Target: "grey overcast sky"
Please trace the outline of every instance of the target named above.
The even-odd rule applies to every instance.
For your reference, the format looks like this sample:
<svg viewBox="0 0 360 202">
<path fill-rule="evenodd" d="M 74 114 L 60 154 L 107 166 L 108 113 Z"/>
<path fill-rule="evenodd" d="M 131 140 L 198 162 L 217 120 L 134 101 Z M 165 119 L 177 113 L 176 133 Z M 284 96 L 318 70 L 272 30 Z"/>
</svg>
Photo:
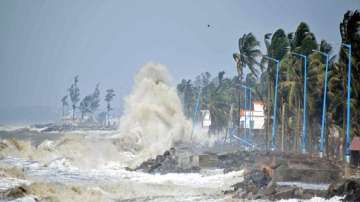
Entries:
<svg viewBox="0 0 360 202">
<path fill-rule="evenodd" d="M 244 33 L 253 32 L 261 43 L 265 33 L 273 32 L 278 28 L 282 28 L 287 32 L 293 32 L 301 21 L 307 22 L 319 41 L 323 39 L 335 42 L 340 42 L 339 25 L 345 11 L 360 8 L 359 0 L 213 0 L 183 0 L 179 1 L 159 0 L 131 0 L 127 1 L 113 0 L 60 0 L 56 1 L 38 0 L 0 0 L 0 107 L 4 108 L 38 106 L 60 107 L 60 100 L 72 81 L 74 75 L 80 75 L 81 96 L 91 93 L 97 82 L 101 83 L 101 89 L 115 88 L 117 95 L 114 105 L 120 107 L 122 98 L 130 92 L 133 76 L 140 66 L 148 61 L 158 62 L 167 65 L 175 83 L 183 78 L 192 78 L 201 72 L 208 71 L 215 75 L 221 70 L 225 70 L 229 76 L 235 73 L 232 53 L 237 50 L 237 39 Z M 208 29 L 207 24 L 212 25 Z"/>
</svg>

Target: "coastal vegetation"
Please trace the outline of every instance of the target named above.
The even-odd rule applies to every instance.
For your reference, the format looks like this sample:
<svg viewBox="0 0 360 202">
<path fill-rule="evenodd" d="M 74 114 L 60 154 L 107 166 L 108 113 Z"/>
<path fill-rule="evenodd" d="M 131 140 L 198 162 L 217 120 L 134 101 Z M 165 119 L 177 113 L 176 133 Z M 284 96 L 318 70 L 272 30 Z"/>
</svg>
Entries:
<svg viewBox="0 0 360 202">
<path fill-rule="evenodd" d="M 202 73 L 193 80 L 183 79 L 177 86 L 178 93 L 183 103 L 185 115 L 189 118 L 199 121 L 200 117 L 193 117 L 193 110 L 210 110 L 211 121 L 210 133 L 224 132 L 229 128 L 239 128 L 239 123 L 240 110 L 243 109 L 244 92 L 242 85 L 251 87 L 253 98 L 264 103 L 265 118 L 264 131 L 266 145 L 268 145 L 273 112 L 276 71 L 276 64 L 265 57 L 269 57 L 279 61 L 279 73 L 278 96 L 276 112 L 277 121 L 276 134 L 284 134 L 283 139 L 277 138 L 276 145 L 287 151 L 300 152 L 301 130 L 303 123 L 307 125 L 307 152 L 314 153 L 319 151 L 320 131 L 322 119 L 322 112 L 325 78 L 326 58 L 319 51 L 328 55 L 327 99 L 325 107 L 326 111 L 325 121 L 325 150 L 328 157 L 339 159 L 343 157 L 345 140 L 346 118 L 347 68 L 349 50 L 341 44 L 351 44 L 352 53 L 351 66 L 350 133 L 351 137 L 360 135 L 360 108 L 360 35 L 359 31 L 360 12 L 356 10 L 346 12 L 340 24 L 341 41 L 332 44 L 324 39 L 316 38 L 309 25 L 305 22 L 299 23 L 296 30 L 288 32 L 280 28 L 271 33 L 266 33 L 264 37 L 265 51 L 260 52 L 260 43 L 252 33 L 245 33 L 239 38 L 238 45 L 239 50 L 233 54 L 237 75 L 233 76 L 227 75 L 224 71 L 220 71 L 217 76 L 213 76 L 208 72 Z M 306 62 L 307 70 L 307 105 L 304 107 L 304 62 Z M 302 115 L 306 106 L 307 119 L 304 123 Z M 292 53 L 300 54 L 306 56 L 306 61 Z M 200 100 L 199 109 L 195 109 L 197 100 Z"/>
</svg>

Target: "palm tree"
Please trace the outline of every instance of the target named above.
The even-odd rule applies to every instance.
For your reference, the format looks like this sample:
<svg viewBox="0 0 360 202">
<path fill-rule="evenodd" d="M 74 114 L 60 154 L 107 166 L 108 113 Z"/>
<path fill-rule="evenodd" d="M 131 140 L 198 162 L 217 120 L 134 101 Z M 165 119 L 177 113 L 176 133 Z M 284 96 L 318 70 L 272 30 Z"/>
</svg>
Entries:
<svg viewBox="0 0 360 202">
<path fill-rule="evenodd" d="M 267 103 L 266 103 L 264 111 L 266 115 L 265 138 L 266 152 L 268 149 L 269 132 L 270 124 L 270 119 L 269 121 L 270 113 L 271 102 L 270 98 L 271 96 L 270 80 L 270 75 L 268 69 L 268 60 L 263 57 L 262 58 L 260 63 L 261 71 L 262 71 L 261 80 L 263 85 L 266 86 L 264 89 L 266 88 L 267 96 L 267 100 L 266 98 Z M 264 41 L 266 49 L 266 55 L 269 55 L 270 51 L 271 40 L 271 33 L 268 33 L 264 35 Z M 265 101 L 263 100 L 262 100 L 263 102 Z"/>
<path fill-rule="evenodd" d="M 279 84 L 279 96 L 281 99 L 280 105 L 281 111 L 282 116 L 280 122 L 282 126 L 282 136 L 286 136 L 284 135 L 288 133 L 287 137 L 283 137 L 282 140 L 285 138 L 290 142 L 292 142 L 292 147 L 294 151 L 298 151 L 298 145 L 300 138 L 300 130 L 301 99 L 303 95 L 302 89 L 301 70 L 302 66 L 300 61 L 294 58 L 290 54 L 281 61 L 280 77 L 281 82 Z M 294 134 L 292 140 L 290 140 L 290 134 Z"/>
<path fill-rule="evenodd" d="M 267 46 L 267 55 L 273 58 L 280 60 L 287 54 L 289 45 L 288 37 L 282 29 L 277 29 L 274 33 L 271 38 L 271 40 L 269 39 L 270 35 L 270 34 L 265 35 L 265 43 Z M 274 63 L 269 63 L 267 66 L 265 73 L 267 74 L 267 84 L 266 82 L 268 96 L 266 109 L 267 113 L 267 117 L 271 117 L 270 115 L 273 103 L 272 99 L 274 96 L 273 91 L 274 93 L 275 79 L 275 68 L 276 70 Z M 270 119 L 267 119 L 266 136 L 266 143 L 268 139 L 268 129 L 270 125 Z M 263 57 L 262 62 L 263 66 L 267 60 Z M 281 104 L 280 106 L 278 107 L 283 108 Z"/>
<path fill-rule="evenodd" d="M 243 78 L 243 72 L 246 67 L 252 72 L 255 77 L 259 76 L 258 75 L 258 70 L 256 69 L 256 65 L 259 65 L 257 59 L 260 55 L 261 57 L 261 51 L 257 48 L 259 47 L 259 43 L 256 39 L 256 38 L 252 33 L 248 33 L 239 38 L 238 44 L 239 52 L 233 54 L 233 59 L 234 59 L 236 63 L 236 67 L 238 75 L 238 80 L 239 81 L 234 84 L 237 85 L 238 103 L 238 115 L 236 115 L 236 117 L 234 121 L 236 123 L 233 125 L 239 127 L 240 119 L 240 98 L 240 90 Z M 238 129 L 238 133 L 240 132 Z"/>
<path fill-rule="evenodd" d="M 105 99 L 104 99 L 107 104 L 106 109 L 107 109 L 106 113 L 107 125 L 110 126 L 110 111 L 114 109 L 111 106 L 111 102 L 115 96 L 115 93 L 113 89 L 107 89 L 106 92 Z"/>
<path fill-rule="evenodd" d="M 351 126 L 351 136 L 360 136 L 360 110 L 358 110 L 360 107 L 360 46 L 360 34 L 358 30 L 360 29 L 360 10 L 356 10 L 352 11 L 347 11 L 344 15 L 343 21 L 340 25 L 340 31 L 343 44 L 344 43 L 351 44 L 352 52 L 352 63 L 351 72 L 352 76 L 351 83 L 351 88 L 352 92 L 351 93 Z M 348 53 L 346 49 L 341 49 L 339 56 L 339 64 L 348 64 Z M 345 109 L 343 114 L 344 114 L 343 120 L 345 121 Z M 346 99 L 343 99 L 344 105 L 345 106 Z M 346 75 L 346 65 L 345 70 L 344 75 Z M 347 85 L 342 85 L 345 87 Z M 346 79 L 343 79 L 344 82 Z"/>
<path fill-rule="evenodd" d="M 323 62 L 323 56 L 317 53 L 312 53 L 314 54 L 309 55 L 308 76 L 308 86 L 317 86 L 314 88 L 308 88 L 308 111 L 307 109 L 309 119 L 308 120 L 308 138 L 309 151 L 312 152 L 315 146 L 319 141 L 320 135 L 312 135 L 315 134 L 320 134 L 319 130 L 321 126 L 321 119 L 323 99 L 324 76 L 325 66 Z"/>
<path fill-rule="evenodd" d="M 182 79 L 181 83 L 177 85 L 177 90 L 179 94 L 182 98 L 183 104 L 183 108 L 185 116 L 189 118 L 192 116 L 193 106 L 194 106 L 196 94 L 195 89 L 191 81 L 192 80 L 188 80 Z"/>
<path fill-rule="evenodd" d="M 207 87 L 209 99 L 207 104 L 210 112 L 211 121 L 211 125 L 210 132 L 212 133 L 220 131 L 228 126 L 230 107 L 229 105 L 231 97 L 230 98 L 232 84 L 230 79 L 224 77 L 225 72 L 221 71 L 218 75 L 217 82 L 211 82 Z"/>
<path fill-rule="evenodd" d="M 343 119 L 344 115 L 343 115 L 345 107 L 343 100 L 344 100 L 345 92 L 343 89 L 343 84 L 344 76 L 343 74 L 346 64 L 332 63 L 329 71 L 328 94 L 329 102 L 328 113 L 330 114 L 330 118 L 328 126 L 328 130 L 333 129 L 333 130 L 340 129 L 342 124 L 344 126 L 345 122 Z M 333 139 L 337 138 L 336 143 L 338 144 L 331 147 L 327 146 L 327 150 L 333 154 L 338 154 L 337 157 L 343 157 L 342 148 L 343 136 L 344 132 L 342 129 L 340 137 L 333 137 Z"/>
<path fill-rule="evenodd" d="M 65 107 L 69 105 L 68 104 L 67 100 L 68 96 L 66 95 L 67 96 L 63 96 L 61 100 L 62 106 L 62 115 L 64 118 L 65 114 Z"/>
<path fill-rule="evenodd" d="M 256 38 L 252 33 L 248 33 L 239 38 L 238 46 L 239 48 L 239 52 L 233 54 L 233 57 L 236 63 L 236 66 L 238 74 L 240 81 L 242 81 L 243 77 L 243 71 L 246 66 L 257 78 L 258 72 L 258 71 L 255 66 L 260 64 L 257 62 L 257 58 L 261 56 L 261 51 L 257 48 L 259 47 L 259 43 L 256 39 Z"/>
</svg>

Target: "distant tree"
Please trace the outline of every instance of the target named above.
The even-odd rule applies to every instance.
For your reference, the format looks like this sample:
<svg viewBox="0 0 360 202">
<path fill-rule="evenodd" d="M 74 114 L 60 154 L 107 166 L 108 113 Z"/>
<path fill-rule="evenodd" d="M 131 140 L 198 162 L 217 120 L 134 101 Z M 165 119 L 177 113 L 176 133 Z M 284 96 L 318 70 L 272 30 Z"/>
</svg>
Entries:
<svg viewBox="0 0 360 202">
<path fill-rule="evenodd" d="M 114 90 L 112 89 L 107 89 L 106 92 L 105 100 L 107 103 L 107 124 L 110 125 L 109 117 L 111 109 L 112 110 L 114 109 L 111 106 L 111 101 L 112 101 L 114 96 L 115 96 Z"/>
<path fill-rule="evenodd" d="M 93 91 L 92 98 L 90 108 L 91 112 L 95 112 L 98 108 L 100 105 L 100 90 L 99 88 L 100 84 L 98 83 L 95 88 L 94 93 Z"/>
<path fill-rule="evenodd" d="M 177 86 L 177 90 L 179 94 L 182 98 L 183 108 L 185 116 L 189 118 L 192 116 L 193 108 L 195 105 L 196 93 L 198 90 L 196 91 L 196 88 L 191 80 L 182 79 L 181 84 L 180 82 Z"/>
<path fill-rule="evenodd" d="M 61 100 L 62 106 L 62 115 L 64 118 L 65 112 L 65 107 L 68 106 L 68 102 L 67 101 L 68 96 L 66 95 L 67 96 L 63 96 Z"/>
<path fill-rule="evenodd" d="M 82 101 L 80 102 L 80 106 L 79 108 L 81 112 L 81 118 L 83 119 L 85 115 L 90 113 L 91 114 L 95 112 L 98 108 L 100 104 L 100 93 L 99 84 L 97 84 L 93 93 L 84 97 Z"/>
<path fill-rule="evenodd" d="M 84 117 L 87 113 L 91 113 L 92 112 L 91 107 L 93 100 L 92 102 L 93 98 L 92 95 L 88 95 L 84 97 L 80 103 L 79 109 L 81 113 L 81 119 L 84 119 Z"/>
<path fill-rule="evenodd" d="M 75 76 L 74 81 L 74 82 L 68 90 L 69 90 L 70 98 L 72 103 L 73 119 L 74 121 L 75 119 L 75 111 L 77 107 L 77 104 L 80 100 L 80 89 L 78 87 L 78 76 Z"/>
<path fill-rule="evenodd" d="M 223 81 L 224 77 L 225 71 L 221 71 L 218 73 L 218 77 L 219 85 L 221 85 Z"/>
<path fill-rule="evenodd" d="M 107 112 L 103 111 L 98 114 L 97 115 L 96 120 L 97 118 L 97 122 L 103 125 L 104 125 L 108 124 L 106 123 L 107 119 Z"/>
</svg>

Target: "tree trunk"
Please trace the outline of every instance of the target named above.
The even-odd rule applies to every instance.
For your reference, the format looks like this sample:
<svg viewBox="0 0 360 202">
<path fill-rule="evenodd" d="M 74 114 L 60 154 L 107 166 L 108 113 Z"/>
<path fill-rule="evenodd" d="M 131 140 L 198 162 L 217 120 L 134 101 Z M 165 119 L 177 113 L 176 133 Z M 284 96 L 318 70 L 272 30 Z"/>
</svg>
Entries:
<svg viewBox="0 0 360 202">
<path fill-rule="evenodd" d="M 308 146 L 308 153 L 311 154 L 313 153 L 314 146 L 313 143 L 313 124 L 312 122 L 308 122 L 309 127 L 308 134 L 307 142 L 306 142 Z M 317 124 L 317 121 L 316 122 Z"/>
<path fill-rule="evenodd" d="M 285 125 L 285 103 L 283 97 L 282 99 L 282 109 L 281 114 L 282 112 L 281 121 L 281 149 L 283 153 L 284 151 L 284 141 Z"/>
<path fill-rule="evenodd" d="M 298 102 L 297 105 L 298 105 L 297 108 L 297 118 L 295 130 L 296 136 L 296 151 L 299 151 L 300 146 L 301 142 L 301 136 L 299 128 L 300 129 L 301 114 L 300 116 L 301 112 L 300 102 Z"/>
<path fill-rule="evenodd" d="M 268 94 L 267 99 L 267 103 L 266 120 L 266 136 L 265 140 L 266 144 L 266 151 L 268 151 L 269 145 L 269 132 L 270 126 L 271 108 L 271 104 L 272 96 L 271 98 L 272 86 L 272 82 L 270 82 L 270 74 L 268 77 L 268 88 L 267 92 Z"/>
<path fill-rule="evenodd" d="M 343 117 L 342 126 L 343 124 L 341 131 L 341 144 L 339 152 L 340 158 L 342 161 L 343 159 L 345 150 L 344 152 L 344 148 L 345 144 L 346 136 L 345 138 L 346 134 L 345 132 L 346 128 L 346 103 L 344 103 L 343 106 Z M 346 102 L 346 99 L 344 99 L 344 102 Z"/>
<path fill-rule="evenodd" d="M 327 123 L 328 123 L 326 128 L 325 139 L 325 150 L 324 154 L 325 153 L 327 158 L 329 158 L 330 154 L 329 147 L 329 135 L 330 131 L 329 128 L 331 124 L 330 125 L 331 121 L 330 123 L 331 119 L 330 121 L 330 116 L 331 115 L 327 116 Z"/>
<path fill-rule="evenodd" d="M 110 118 L 109 120 L 110 115 L 110 111 L 108 108 L 107 112 L 106 123 L 109 128 L 110 125 Z"/>
<path fill-rule="evenodd" d="M 345 150 L 344 152 L 345 140 L 347 139 L 345 138 L 346 122 L 346 99 L 343 99 L 343 103 L 342 108 L 343 113 L 342 128 L 340 138 L 341 136 L 341 144 L 339 152 L 340 158 L 340 160 L 343 160 Z M 346 88 L 347 90 L 346 83 L 346 76 L 344 75 L 347 75 L 346 68 L 341 69 L 343 70 L 342 78 L 341 78 L 343 82 L 342 81 L 343 93 L 343 98 L 346 98 Z"/>
<path fill-rule="evenodd" d="M 73 120 L 75 120 L 75 109 L 76 109 L 75 105 L 72 106 L 73 110 Z"/>
<path fill-rule="evenodd" d="M 240 122 L 241 118 L 240 111 L 241 113 L 241 101 L 240 97 L 241 91 L 239 86 L 238 88 L 238 110 L 237 117 L 238 115 L 237 123 L 238 129 L 237 134 L 239 138 L 240 136 L 240 132 L 241 134 L 240 130 L 240 126 L 241 126 Z"/>
<path fill-rule="evenodd" d="M 289 149 L 290 143 L 290 138 L 288 128 L 288 106 L 286 103 L 285 110 L 285 118 L 284 122 L 285 120 L 284 124 L 285 130 L 284 128 L 285 134 L 285 142 L 286 144 L 285 151 L 289 151 L 290 147 Z"/>
</svg>

